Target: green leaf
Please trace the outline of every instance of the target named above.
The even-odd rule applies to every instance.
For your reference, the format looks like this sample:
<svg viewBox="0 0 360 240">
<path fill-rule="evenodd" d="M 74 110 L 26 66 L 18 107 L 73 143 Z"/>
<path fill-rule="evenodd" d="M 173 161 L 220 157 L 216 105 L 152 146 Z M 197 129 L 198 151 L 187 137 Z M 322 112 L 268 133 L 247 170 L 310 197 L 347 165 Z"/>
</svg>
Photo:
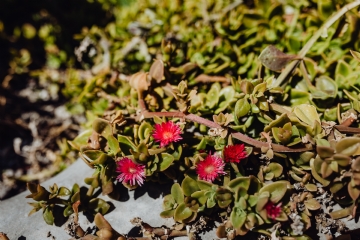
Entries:
<svg viewBox="0 0 360 240">
<path fill-rule="evenodd" d="M 211 109 L 215 107 L 218 104 L 219 100 L 219 93 L 221 89 L 221 87 L 219 83 L 213 83 L 209 91 L 206 96 L 206 106 L 207 106 Z"/>
<path fill-rule="evenodd" d="M 339 59 L 337 63 L 336 70 L 335 68 L 335 73 L 336 79 L 340 77 L 340 76 L 345 77 L 347 77 L 352 71 L 351 66 L 344 61 L 345 60 Z"/>
<path fill-rule="evenodd" d="M 356 59 L 359 63 L 360 61 L 360 53 L 356 51 L 350 50 L 351 55 L 355 58 L 353 59 Z"/>
<path fill-rule="evenodd" d="M 214 113 L 217 114 L 218 114 L 223 111 L 229 107 L 229 103 L 234 100 L 235 95 L 235 91 L 233 87 L 232 86 L 228 86 L 226 87 L 221 89 L 220 93 L 219 94 L 219 103 L 218 107 Z"/>
<path fill-rule="evenodd" d="M 191 194 L 191 197 L 197 199 L 198 202 L 202 205 L 206 204 L 206 202 L 208 198 L 205 194 L 206 192 L 206 190 L 200 190 L 202 191 L 197 191 Z"/>
<path fill-rule="evenodd" d="M 186 207 L 185 203 L 181 203 L 176 209 L 174 213 L 174 220 L 180 222 L 185 219 L 189 218 L 192 214 L 192 212 L 190 208 Z"/>
<path fill-rule="evenodd" d="M 107 155 L 101 151 L 99 150 L 87 150 L 83 152 L 80 152 L 80 157 L 81 157 L 91 166 L 96 165 L 100 165 L 105 163 L 107 159 Z"/>
<path fill-rule="evenodd" d="M 107 139 L 108 139 L 109 136 L 113 134 L 112 132 L 112 128 L 109 122 L 103 119 L 99 118 L 98 118 L 94 120 L 93 125 L 93 130 Z"/>
<path fill-rule="evenodd" d="M 71 192 L 68 188 L 64 187 L 60 187 L 58 192 L 58 196 L 68 196 L 72 193 Z"/>
<path fill-rule="evenodd" d="M 186 176 L 181 185 L 182 188 L 185 196 L 191 196 L 191 194 L 199 190 L 200 190 L 198 186 L 197 181 L 193 179 L 188 176 Z"/>
<path fill-rule="evenodd" d="M 160 156 L 159 166 L 159 170 L 162 171 L 166 170 L 173 162 L 174 161 L 174 157 L 171 155 L 167 153 L 162 153 L 160 154 L 161 158 Z"/>
<path fill-rule="evenodd" d="M 76 192 L 75 192 L 73 196 L 71 198 L 71 203 L 73 203 L 80 200 L 80 190 Z"/>
<path fill-rule="evenodd" d="M 238 229 L 239 228 L 243 226 L 245 222 L 246 218 L 247 215 L 245 211 L 240 208 L 236 206 L 234 207 L 233 208 L 230 217 L 231 222 L 234 228 Z"/>
<path fill-rule="evenodd" d="M 69 205 L 64 209 L 63 214 L 64 217 L 69 217 L 72 213 L 73 215 L 74 210 L 73 212 L 72 205 Z"/>
<path fill-rule="evenodd" d="M 274 203 L 278 203 L 283 197 L 285 194 L 287 190 L 287 186 L 291 184 L 287 181 L 278 181 L 266 185 L 259 190 L 259 194 L 261 194 L 264 192 L 269 192 L 270 194 L 270 201 Z"/>
<path fill-rule="evenodd" d="M 94 198 L 89 201 L 89 208 L 94 210 L 94 212 L 98 213 L 102 213 L 100 214 L 105 215 L 108 211 L 110 209 L 110 205 L 104 200 L 99 198 Z"/>
<path fill-rule="evenodd" d="M 313 157 L 310 161 L 311 172 L 313 177 L 323 185 L 326 187 L 327 186 L 330 184 L 330 181 L 323 178 L 317 173 L 320 172 L 322 161 L 323 160 L 316 160 L 316 162 L 314 158 Z"/>
<path fill-rule="evenodd" d="M 171 195 L 174 199 L 176 202 L 177 203 L 179 204 L 184 202 L 184 194 L 182 189 L 179 183 L 174 183 L 172 186 L 171 191 Z"/>
<path fill-rule="evenodd" d="M 137 151 L 137 147 L 136 146 L 131 140 L 129 137 L 121 135 L 119 135 L 117 136 L 120 146 L 121 150 L 123 151 L 125 155 L 130 155 L 130 148 L 133 151 Z"/>
<path fill-rule="evenodd" d="M 79 151 L 81 147 L 82 146 L 86 146 L 89 138 L 91 135 L 93 130 L 92 129 L 88 129 L 79 134 L 73 141 L 68 141 L 69 144 L 74 148 Z"/>
<path fill-rule="evenodd" d="M 110 150 L 110 152 L 114 154 L 115 156 L 121 151 L 118 140 L 112 135 L 110 135 L 109 137 L 108 135 L 107 141 L 108 139 L 108 143 Z"/>
<path fill-rule="evenodd" d="M 239 188 L 242 188 L 246 190 L 248 190 L 250 185 L 250 178 L 248 177 L 239 177 L 232 180 L 228 183 L 228 187 L 232 189 L 235 193 Z"/>
<path fill-rule="evenodd" d="M 314 184 L 309 183 L 305 184 L 306 191 L 307 190 L 311 192 L 317 192 L 318 190 L 317 186 Z"/>
<path fill-rule="evenodd" d="M 274 175 L 275 178 L 280 177 L 283 171 L 283 168 L 281 164 L 272 162 L 272 164 L 271 162 L 268 166 L 270 170 Z"/>
<path fill-rule="evenodd" d="M 243 99 L 240 99 L 236 102 L 234 112 L 236 118 L 239 119 L 244 116 L 246 116 L 249 112 L 251 108 L 251 106 L 247 100 L 246 98 L 241 98 Z"/>
<path fill-rule="evenodd" d="M 164 210 L 169 210 L 173 209 L 176 203 L 176 202 L 172 194 L 169 194 L 164 197 L 162 206 Z"/>
<path fill-rule="evenodd" d="M 282 211 L 281 213 L 280 211 L 280 215 L 275 218 L 275 220 L 280 221 L 288 221 L 288 217 L 286 213 Z"/>
<path fill-rule="evenodd" d="M 360 145 L 360 138 L 356 137 L 347 137 L 342 139 L 336 144 L 335 149 L 337 154 L 338 153 L 344 154 L 348 156 L 352 156 L 354 154 L 359 151 Z"/>
<path fill-rule="evenodd" d="M 302 121 L 311 126 L 313 126 L 315 122 L 316 121 L 320 123 L 321 122 L 318 114 L 315 107 L 313 105 L 305 104 L 301 104 L 301 105 L 294 107 L 293 112 L 294 110 L 295 115 Z"/>
<path fill-rule="evenodd" d="M 350 181 L 348 184 L 348 192 L 353 201 L 355 201 L 359 198 L 360 194 L 360 190 L 356 187 L 350 186 L 352 185 Z"/>
<path fill-rule="evenodd" d="M 144 140 L 149 138 L 150 137 L 153 130 L 153 127 L 148 123 L 144 121 L 145 122 L 142 122 L 138 130 L 138 136 L 140 140 Z"/>
<path fill-rule="evenodd" d="M 312 198 L 310 199 L 305 201 L 304 203 L 307 209 L 308 208 L 310 210 L 317 210 L 321 208 L 321 206 L 319 202 L 314 198 Z"/>
<path fill-rule="evenodd" d="M 316 79 L 316 88 L 323 93 L 325 93 L 321 96 L 318 96 L 318 97 L 314 94 L 312 94 L 313 98 L 323 99 L 324 100 L 330 97 L 333 98 L 335 98 L 338 90 L 337 85 L 334 80 L 327 76 L 322 76 Z"/>
<path fill-rule="evenodd" d="M 328 0 L 320 0 L 318 1 L 317 2 L 319 15 L 322 20 L 327 20 L 336 10 L 334 5 L 332 1 Z"/>
<path fill-rule="evenodd" d="M 160 216 L 163 218 L 172 218 L 174 217 L 175 209 L 171 209 L 173 210 L 166 210 L 160 213 Z"/>
<path fill-rule="evenodd" d="M 213 184 L 207 181 L 201 180 L 197 180 L 198 186 L 201 190 L 210 190 L 212 188 Z"/>
<path fill-rule="evenodd" d="M 53 225 L 54 221 L 54 218 L 52 210 L 50 207 L 46 207 L 43 213 L 43 218 L 45 222 L 49 225 Z"/>
</svg>

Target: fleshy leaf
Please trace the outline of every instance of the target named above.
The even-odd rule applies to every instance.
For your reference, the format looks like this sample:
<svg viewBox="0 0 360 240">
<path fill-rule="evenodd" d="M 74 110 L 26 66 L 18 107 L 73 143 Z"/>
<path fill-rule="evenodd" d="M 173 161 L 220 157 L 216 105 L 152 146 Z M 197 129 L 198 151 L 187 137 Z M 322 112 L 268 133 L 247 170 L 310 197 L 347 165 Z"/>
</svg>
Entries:
<svg viewBox="0 0 360 240">
<path fill-rule="evenodd" d="M 190 208 L 186 207 L 185 203 L 181 203 L 176 209 L 174 213 L 174 220 L 180 222 L 185 219 L 189 218 L 192 214 L 193 213 Z"/>
<path fill-rule="evenodd" d="M 313 105 L 305 104 L 301 104 L 301 105 L 294 107 L 294 112 L 297 117 L 302 121 L 311 126 L 313 126 L 315 121 L 319 122 L 320 124 L 320 119 L 315 107 Z"/>
<path fill-rule="evenodd" d="M 269 192 L 270 194 L 270 201 L 276 204 L 277 203 L 282 199 L 285 194 L 287 190 L 287 187 L 290 183 L 287 181 L 278 181 L 266 185 L 259 190 L 259 194 L 261 194 L 264 192 Z"/>
<path fill-rule="evenodd" d="M 160 156 L 161 156 L 159 164 L 160 167 L 159 170 L 162 171 L 166 170 L 173 162 L 174 161 L 174 157 L 171 155 L 167 153 L 161 153 Z"/>
<path fill-rule="evenodd" d="M 68 142 L 71 146 L 77 150 L 80 150 L 81 146 L 85 146 L 87 144 L 88 140 L 92 133 L 92 129 L 88 129 L 81 133 L 73 140 Z"/>
<path fill-rule="evenodd" d="M 263 50 L 259 56 L 259 59 L 263 65 L 273 71 L 280 71 L 291 61 L 297 58 L 297 56 L 296 55 L 292 55 L 286 54 L 281 51 L 274 46 L 273 45 L 269 45 Z"/>
<path fill-rule="evenodd" d="M 104 200 L 99 198 L 94 198 L 89 201 L 89 208 L 94 210 L 95 212 L 100 213 L 103 215 L 105 215 L 108 211 L 110 209 L 110 205 Z"/>
<path fill-rule="evenodd" d="M 99 134 L 103 136 L 107 139 L 109 135 L 112 135 L 112 128 L 109 122 L 103 119 L 99 118 L 98 118 L 94 120 L 93 125 L 93 130 Z"/>
<path fill-rule="evenodd" d="M 236 118 L 239 119 L 244 116 L 248 114 L 251 108 L 250 104 L 249 103 L 246 98 L 242 98 L 237 101 L 235 105 L 235 109 L 234 113 Z"/>
<path fill-rule="evenodd" d="M 174 215 L 175 209 L 171 209 L 173 210 L 166 210 L 160 213 L 160 216 L 163 218 L 170 218 L 174 217 Z"/>
<path fill-rule="evenodd" d="M 242 188 L 246 190 L 248 190 L 250 185 L 250 178 L 248 177 L 239 177 L 232 180 L 228 183 L 228 187 L 232 189 L 235 193 L 239 188 Z"/>
<path fill-rule="evenodd" d="M 181 185 L 182 188 L 185 196 L 191 196 L 191 194 L 199 190 L 200 190 L 197 184 L 197 181 L 187 176 L 186 176 Z"/>
<path fill-rule="evenodd" d="M 43 213 L 43 218 L 45 222 L 49 225 L 53 225 L 54 222 L 54 218 L 52 210 L 48 207 L 46 207 Z"/>
<path fill-rule="evenodd" d="M 184 194 L 182 189 L 179 183 L 175 183 L 172 185 L 171 192 L 171 196 L 173 196 L 174 200 L 179 204 L 184 202 Z"/>
<path fill-rule="evenodd" d="M 321 206 L 319 202 L 314 198 L 312 198 L 310 199 L 305 201 L 304 203 L 307 209 L 308 208 L 310 210 L 317 210 L 321 208 Z"/>
<path fill-rule="evenodd" d="M 108 135 L 107 141 L 108 139 L 108 144 L 111 151 L 114 155 L 117 155 L 121 150 L 119 146 L 119 143 L 117 139 L 112 135 L 110 135 L 109 137 Z"/>
<path fill-rule="evenodd" d="M 154 61 L 150 68 L 149 72 L 149 76 L 153 78 L 158 83 L 159 83 L 163 80 L 164 74 L 164 65 L 163 61 L 157 59 L 157 60 Z"/>
<path fill-rule="evenodd" d="M 335 149 L 337 153 L 345 154 L 346 155 L 351 156 L 357 152 L 360 147 L 360 138 L 356 137 L 347 137 L 342 139 L 336 144 Z"/>
<path fill-rule="evenodd" d="M 235 228 L 239 228 L 243 226 L 246 220 L 246 217 L 247 215 L 245 211 L 236 206 L 235 206 L 232 211 L 230 217 L 231 222 L 234 227 Z"/>
</svg>

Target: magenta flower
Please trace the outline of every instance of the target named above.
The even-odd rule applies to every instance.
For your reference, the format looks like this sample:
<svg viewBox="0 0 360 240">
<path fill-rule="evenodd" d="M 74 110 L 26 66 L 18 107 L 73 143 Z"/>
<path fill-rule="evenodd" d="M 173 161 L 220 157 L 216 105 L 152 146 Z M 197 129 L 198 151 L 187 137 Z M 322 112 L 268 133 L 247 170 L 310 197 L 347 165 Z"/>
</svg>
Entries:
<svg viewBox="0 0 360 240">
<path fill-rule="evenodd" d="M 199 162 L 196 167 L 196 171 L 199 177 L 199 179 L 204 180 L 209 182 L 213 182 L 219 175 L 223 175 L 225 174 L 224 169 L 225 164 L 221 158 L 217 154 L 211 155 L 211 152 L 204 160 Z"/>
<path fill-rule="evenodd" d="M 243 144 L 237 144 L 232 146 L 230 145 L 225 147 L 223 153 L 225 162 L 238 163 L 241 161 L 239 160 L 246 158 L 247 154 L 245 150 L 245 145 Z"/>
<path fill-rule="evenodd" d="M 143 165 L 137 164 L 133 162 L 130 158 L 125 157 L 118 161 L 117 164 L 116 173 L 120 173 L 116 179 L 120 182 L 123 182 L 128 183 L 133 186 L 137 184 L 140 186 L 143 184 L 145 177 L 145 166 Z"/>
<path fill-rule="evenodd" d="M 276 205 L 272 202 L 270 201 L 265 205 L 266 213 L 267 211 L 267 216 L 274 220 L 279 216 L 280 216 L 282 210 L 281 209 L 281 205 L 283 204 L 279 203 L 280 204 Z"/>
<path fill-rule="evenodd" d="M 180 127 L 171 121 L 167 121 L 169 122 L 159 124 L 155 124 L 155 128 L 152 135 L 156 142 L 160 142 L 160 147 L 164 147 L 170 144 L 170 143 L 178 141 L 182 139 L 181 135 L 180 137 L 181 131 Z"/>
</svg>

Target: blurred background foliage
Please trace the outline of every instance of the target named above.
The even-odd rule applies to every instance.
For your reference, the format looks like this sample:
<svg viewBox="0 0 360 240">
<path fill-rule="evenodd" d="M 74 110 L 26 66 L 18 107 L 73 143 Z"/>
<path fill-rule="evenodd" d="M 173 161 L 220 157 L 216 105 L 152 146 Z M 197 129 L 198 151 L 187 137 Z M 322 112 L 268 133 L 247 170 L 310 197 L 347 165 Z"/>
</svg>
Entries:
<svg viewBox="0 0 360 240">
<path fill-rule="evenodd" d="M 1 0 L 0 5 L 0 130 L 2 134 L 0 153 L 1 183 L 4 190 L 0 197 L 9 196 L 8 192 L 19 185 L 19 181 L 40 180 L 52 175 L 77 158 L 76 154 L 71 154 L 66 139 L 72 139 L 80 130 L 79 126 L 88 127 L 96 116 L 102 116 L 104 111 L 114 109 L 116 100 L 129 86 L 122 80 L 128 80 L 130 75 L 141 70 L 147 71 L 155 58 L 160 58 L 162 40 L 170 41 L 177 46 L 176 57 L 172 63 L 176 68 L 190 61 L 193 65 L 183 66 L 186 72 L 196 72 L 188 77 L 190 87 L 195 76 L 202 74 L 206 76 L 239 76 L 243 79 L 255 79 L 260 71 L 270 72 L 259 68 L 258 54 L 270 43 L 286 53 L 296 54 L 313 34 L 332 13 L 351 1 L 309 0 L 289 1 L 271 0 L 199 0 L 167 1 L 145 0 L 80 0 L 76 1 L 52 0 L 27 1 L 23 0 Z M 359 82 L 356 74 L 350 75 L 344 83 L 344 77 L 336 77 L 337 72 L 357 72 L 355 62 L 351 62 L 350 49 L 359 50 L 359 25 L 358 14 L 355 10 L 349 12 L 326 32 L 310 50 L 305 61 L 312 80 L 318 76 L 324 74 L 336 80 L 339 88 L 350 89 L 353 82 Z M 284 98 L 285 104 L 292 105 L 308 102 L 308 90 L 303 87 L 303 83 L 295 78 L 291 87 L 299 90 L 286 92 L 291 98 Z M 326 103 L 319 100 L 319 108 L 323 108 Z"/>
</svg>

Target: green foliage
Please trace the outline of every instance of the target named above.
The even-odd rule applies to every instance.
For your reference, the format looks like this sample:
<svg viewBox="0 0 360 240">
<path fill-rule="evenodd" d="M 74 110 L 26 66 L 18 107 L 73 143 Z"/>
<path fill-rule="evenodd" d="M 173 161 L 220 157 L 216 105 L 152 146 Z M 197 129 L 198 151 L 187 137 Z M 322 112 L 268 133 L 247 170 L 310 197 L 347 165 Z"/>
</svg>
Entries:
<svg viewBox="0 0 360 240">
<path fill-rule="evenodd" d="M 92 195 L 93 190 L 89 189 L 87 195 L 81 194 L 79 186 L 75 183 L 71 191 L 65 187 L 58 187 L 56 183 L 53 186 L 49 187 L 49 192 L 43 187 L 38 184 L 27 183 L 27 186 L 31 194 L 25 197 L 27 198 L 31 198 L 37 202 L 28 203 L 33 207 L 29 214 L 30 215 L 42 209 L 43 211 L 43 217 L 45 222 L 50 225 L 53 225 L 55 220 L 54 211 L 54 207 L 58 206 L 62 208 L 64 217 L 68 217 L 76 211 L 76 213 L 79 209 L 73 205 L 79 205 L 81 202 L 81 211 L 87 211 L 95 215 L 97 213 L 106 214 L 110 208 L 110 204 L 102 199 L 98 198 L 94 198 Z"/>
<path fill-rule="evenodd" d="M 113 4 L 112 12 L 115 19 L 103 29 L 96 27 L 86 29 L 77 37 L 94 45 L 96 53 L 88 64 L 81 58 L 84 69 L 71 69 L 73 77 L 68 80 L 80 82 L 64 89 L 72 104 L 88 112 L 89 119 L 85 125 L 86 131 L 70 142 L 88 166 L 95 169 L 93 176 L 84 180 L 92 189 L 101 188 L 103 194 L 113 194 L 115 178 L 131 190 L 140 186 L 121 180 L 118 164 L 124 157 L 143 167 L 145 181 L 177 181 L 172 185 L 171 194 L 164 196 L 162 217 L 171 218 L 183 225 L 194 223 L 203 215 L 213 217 L 219 213 L 229 223 L 218 234 L 222 236 L 243 235 L 250 231 L 257 231 L 271 236 L 270 228 L 278 221 L 285 223 L 279 232 L 293 238 L 306 239 L 305 231 L 310 228 L 312 213 L 325 209 L 320 200 L 319 185 L 327 193 L 331 193 L 342 209 L 328 213 L 335 219 L 350 215 L 355 216 L 360 194 L 360 179 L 359 124 L 356 120 L 359 113 L 359 52 L 349 50 L 359 47 L 357 24 L 359 14 L 356 9 L 350 11 L 338 22 L 323 29 L 321 25 L 338 6 L 333 6 L 331 1 L 299 1 L 295 2 L 258 1 L 248 4 L 237 1 L 229 5 L 229 1 L 204 1 L 200 4 L 190 1 L 168 1 L 156 2 L 148 0 L 137 6 L 102 1 L 104 9 Z M 53 222 L 51 200 L 75 192 L 55 187 L 50 194 L 41 187 L 29 186 L 31 197 L 41 202 L 34 206 L 35 211 L 43 209 L 46 222 Z M 226 145 L 247 144 L 247 158 L 235 163 L 225 158 Z M 108 209 L 107 203 L 99 199 L 85 200 L 90 210 L 104 214 Z M 220 157 L 221 164 L 198 167 L 211 157 Z M 172 129 L 157 129 L 161 123 L 172 123 Z M 295 214 L 302 226 L 299 232 L 292 225 L 295 221 Z M 204 174 L 215 174 L 214 181 L 204 181 Z M 323 36 L 317 41 L 309 41 L 316 35 Z M 311 46 L 304 50 L 299 50 L 309 42 Z M 285 76 L 277 86 L 279 76 Z M 135 174 L 132 168 L 128 174 Z M 27 35 L 33 34 L 29 28 Z M 285 70 L 293 65 L 293 69 Z"/>
</svg>

